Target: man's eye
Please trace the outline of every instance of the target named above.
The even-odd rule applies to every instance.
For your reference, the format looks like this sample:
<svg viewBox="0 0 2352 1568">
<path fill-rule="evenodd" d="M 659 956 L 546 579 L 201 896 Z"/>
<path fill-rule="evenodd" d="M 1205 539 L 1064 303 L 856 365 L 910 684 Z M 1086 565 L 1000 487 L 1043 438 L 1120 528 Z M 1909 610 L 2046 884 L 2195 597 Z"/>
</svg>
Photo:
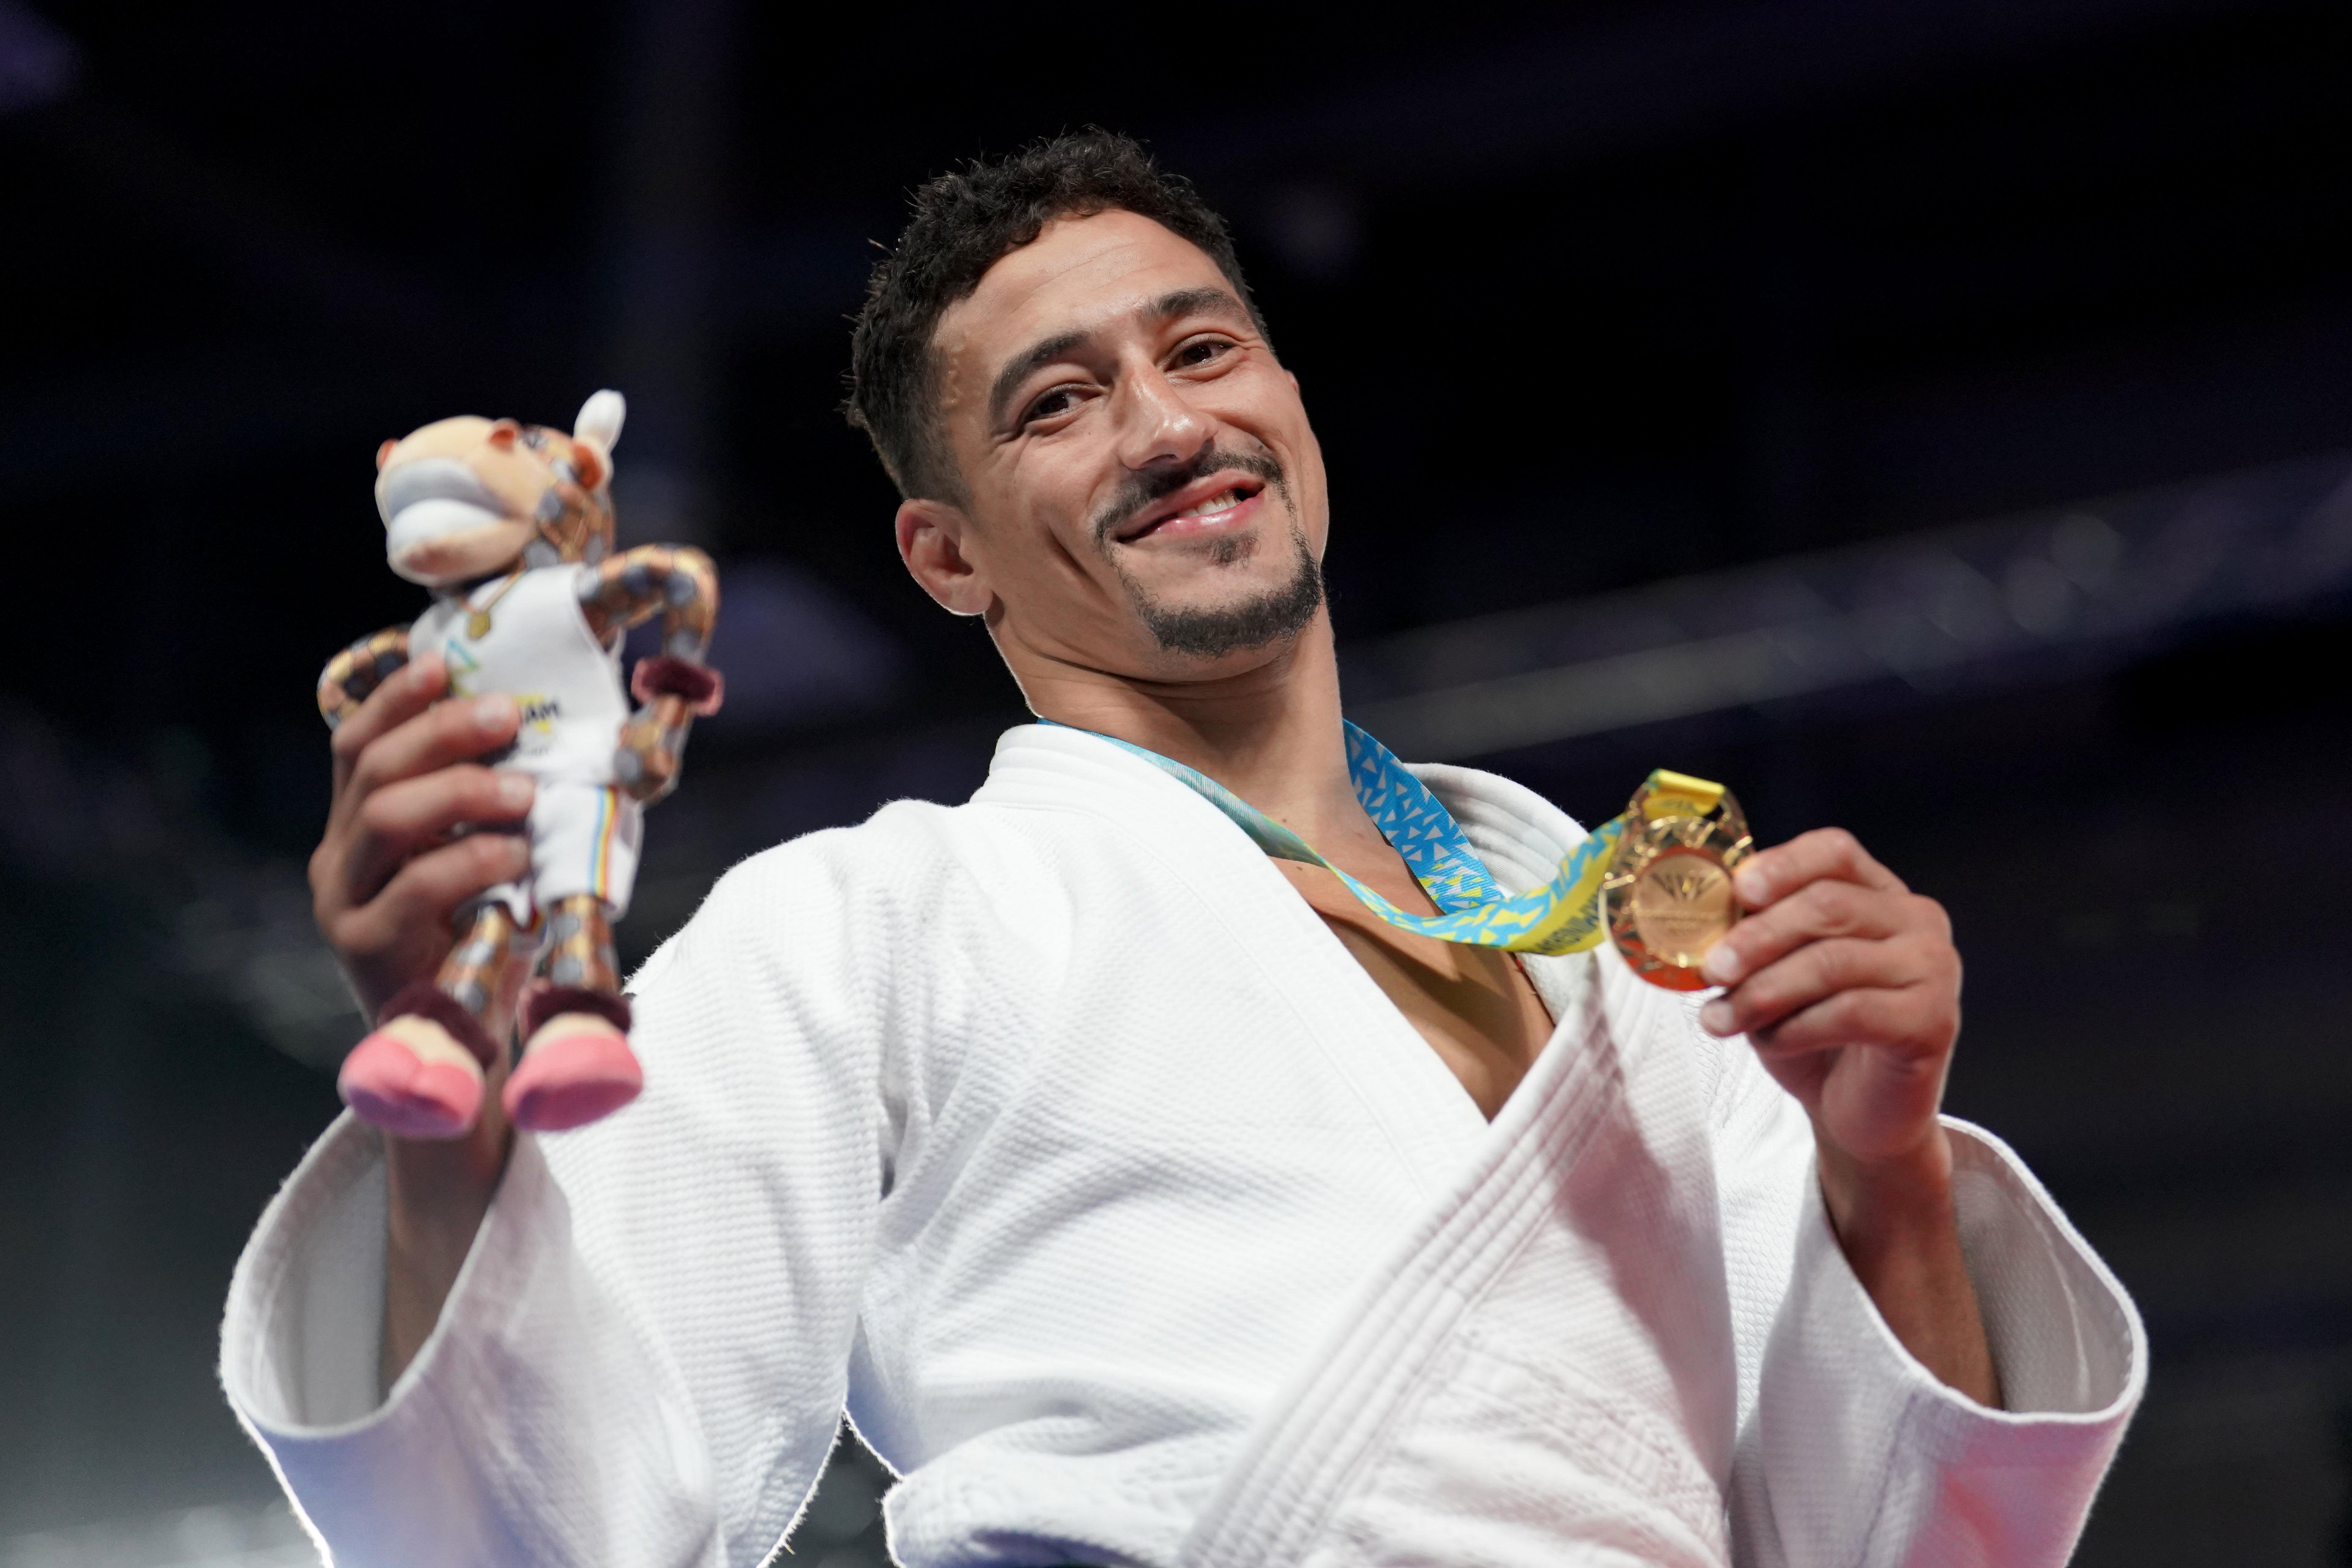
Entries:
<svg viewBox="0 0 2352 1568">
<path fill-rule="evenodd" d="M 1206 339 L 1187 343 L 1179 348 L 1174 357 L 1175 364 L 1184 367 L 1196 367 L 1206 363 L 1222 355 L 1235 345 L 1223 340 Z"/>
<path fill-rule="evenodd" d="M 1075 394 L 1069 388 L 1055 388 L 1044 395 L 1029 406 L 1022 420 L 1024 425 L 1054 417 L 1069 410 L 1075 405 Z"/>
</svg>

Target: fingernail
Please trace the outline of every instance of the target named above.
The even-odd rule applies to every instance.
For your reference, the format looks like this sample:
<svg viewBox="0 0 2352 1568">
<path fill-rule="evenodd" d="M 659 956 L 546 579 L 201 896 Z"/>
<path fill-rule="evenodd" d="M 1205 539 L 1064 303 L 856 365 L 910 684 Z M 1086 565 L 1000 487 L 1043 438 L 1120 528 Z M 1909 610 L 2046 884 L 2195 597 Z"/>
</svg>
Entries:
<svg viewBox="0 0 2352 1568">
<path fill-rule="evenodd" d="M 473 718 L 478 727 L 486 731 L 500 730 L 515 721 L 519 715 L 519 710 L 513 699 L 504 695 L 492 695 L 478 699 L 473 707 Z"/>
<path fill-rule="evenodd" d="M 1705 1005 L 1699 1013 L 1699 1022 L 1707 1031 L 1719 1037 L 1733 1034 L 1733 1009 L 1728 1002 L 1717 998 Z"/>
<path fill-rule="evenodd" d="M 417 679 L 429 682 L 442 674 L 445 668 L 441 656 L 435 654 L 423 654 L 410 660 L 410 667 Z"/>
<path fill-rule="evenodd" d="M 500 805 L 518 811 L 527 808 L 530 805 L 535 794 L 535 783 L 528 774 L 503 772 L 499 777 L 498 796 Z"/>
<path fill-rule="evenodd" d="M 1744 963 L 1727 943 L 1717 942 L 1706 955 L 1701 966 L 1702 976 L 1714 984 L 1727 985 L 1736 983 L 1745 972 Z"/>
<path fill-rule="evenodd" d="M 1735 887 L 1743 901 L 1751 904 L 1760 903 L 1768 895 L 1767 880 L 1758 872 L 1751 868 L 1744 868 L 1735 875 Z"/>
</svg>

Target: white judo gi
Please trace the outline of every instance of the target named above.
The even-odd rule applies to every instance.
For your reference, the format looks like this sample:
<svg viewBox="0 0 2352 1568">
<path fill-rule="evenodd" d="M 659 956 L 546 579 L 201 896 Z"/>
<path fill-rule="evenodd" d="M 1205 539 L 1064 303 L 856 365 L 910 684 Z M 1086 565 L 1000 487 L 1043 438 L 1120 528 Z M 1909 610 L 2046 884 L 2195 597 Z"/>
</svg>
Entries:
<svg viewBox="0 0 2352 1568">
<path fill-rule="evenodd" d="M 645 1097 L 605 1122 L 543 1140 L 523 1137 L 436 1330 L 386 1398 L 376 1397 L 385 1204 L 378 1135 L 346 1117 L 326 1133 L 266 1214 L 232 1284 L 222 1365 L 228 1394 L 339 1564 L 756 1565 L 809 1494 L 843 1405 L 904 1478 L 887 1501 L 893 1550 L 905 1564 L 1444 1564 L 1450 1568 L 1743 1563 L 1830 1568 L 2062 1563 L 2144 1382 L 2145 1338 L 2125 1293 L 2010 1152 L 1955 1121 L 1962 1242 L 2010 1410 L 1986 1411 L 1937 1382 L 1885 1329 L 1826 1226 L 1805 1116 L 1739 1042 L 1699 1031 L 1692 1000 L 1635 981 L 1611 951 L 1526 963 L 1560 1026 L 1493 1125 L 1379 987 L 1243 832 L 1175 779 L 1093 735 L 1034 726 L 1007 733 L 985 785 L 965 806 L 894 804 L 860 826 L 802 837 L 737 867 L 634 983 Z M 1546 879 L 1581 830 L 1528 790 L 1466 769 L 1420 769 L 1507 889 Z"/>
</svg>

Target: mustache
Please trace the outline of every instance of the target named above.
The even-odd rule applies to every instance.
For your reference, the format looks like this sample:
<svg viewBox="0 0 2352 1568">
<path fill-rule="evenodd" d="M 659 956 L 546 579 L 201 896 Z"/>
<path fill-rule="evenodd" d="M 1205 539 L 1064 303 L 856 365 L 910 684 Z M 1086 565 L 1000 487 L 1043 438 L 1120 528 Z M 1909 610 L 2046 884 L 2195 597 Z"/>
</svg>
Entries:
<svg viewBox="0 0 2352 1568">
<path fill-rule="evenodd" d="M 1112 531 L 1145 510 L 1206 476 L 1220 471 L 1241 471 L 1261 479 L 1286 497 L 1286 481 L 1281 464 L 1269 453 L 1232 451 L 1211 444 L 1181 466 L 1129 474 L 1117 494 L 1097 512 L 1091 529 L 1097 548 L 1104 546 Z"/>
</svg>

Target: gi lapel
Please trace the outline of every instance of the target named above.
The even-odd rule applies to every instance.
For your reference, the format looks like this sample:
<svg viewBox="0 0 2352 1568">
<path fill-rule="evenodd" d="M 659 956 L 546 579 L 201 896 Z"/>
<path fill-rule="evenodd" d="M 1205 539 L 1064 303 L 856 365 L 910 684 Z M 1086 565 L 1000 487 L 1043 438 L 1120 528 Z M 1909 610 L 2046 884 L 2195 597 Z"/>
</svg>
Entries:
<svg viewBox="0 0 2352 1568">
<path fill-rule="evenodd" d="M 1722 1490 L 1729 1468 L 1737 1385 L 1701 1087 L 1688 1055 L 1692 1033 L 1679 998 L 1638 983 L 1610 952 L 1544 962 L 1591 966 L 1581 981 L 1546 975 L 1563 1026 L 1468 1164 L 1356 1297 L 1335 1331 L 1268 1411 L 1186 1543 L 1185 1568 L 1463 1560 L 1536 1567 L 1581 1560 L 1702 1565 L 1727 1563 Z"/>
</svg>

